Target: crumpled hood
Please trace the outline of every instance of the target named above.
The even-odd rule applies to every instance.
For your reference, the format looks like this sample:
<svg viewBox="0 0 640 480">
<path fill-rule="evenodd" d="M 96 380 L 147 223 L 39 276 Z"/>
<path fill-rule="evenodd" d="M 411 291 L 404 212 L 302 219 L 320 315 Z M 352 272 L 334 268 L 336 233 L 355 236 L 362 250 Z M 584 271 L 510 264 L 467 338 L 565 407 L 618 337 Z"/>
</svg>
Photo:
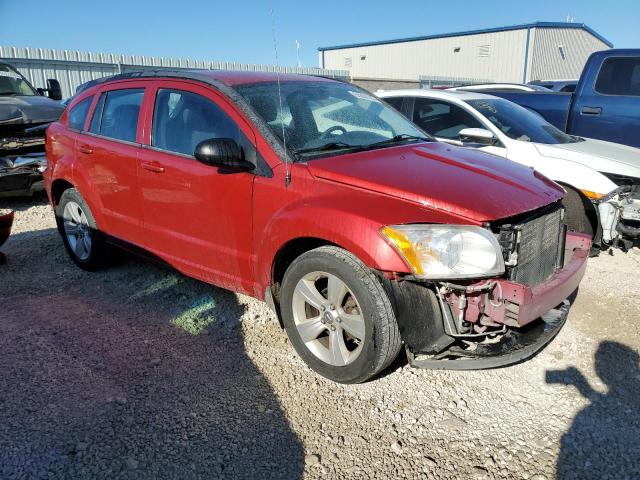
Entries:
<svg viewBox="0 0 640 480">
<path fill-rule="evenodd" d="M 0 127 L 4 124 L 13 124 L 36 123 L 51 122 L 57 120 L 62 113 L 65 107 L 60 103 L 45 97 L 37 95 L 31 96 L 10 96 L 4 95 L 0 97 Z"/>
<path fill-rule="evenodd" d="M 540 154 L 544 156 L 563 159 L 586 165 L 600 172 L 617 174 L 640 178 L 640 149 L 615 143 L 591 139 L 578 142 L 565 144 L 548 145 L 544 144 L 534 144 Z"/>
<path fill-rule="evenodd" d="M 561 187 L 532 169 L 500 157 L 475 150 L 457 147 L 438 142 L 433 142 L 367 151 L 308 161 L 308 167 L 314 176 L 399 198 L 480 222 L 501 219 L 535 209 L 551 203 L 563 197 L 564 191 Z"/>
</svg>

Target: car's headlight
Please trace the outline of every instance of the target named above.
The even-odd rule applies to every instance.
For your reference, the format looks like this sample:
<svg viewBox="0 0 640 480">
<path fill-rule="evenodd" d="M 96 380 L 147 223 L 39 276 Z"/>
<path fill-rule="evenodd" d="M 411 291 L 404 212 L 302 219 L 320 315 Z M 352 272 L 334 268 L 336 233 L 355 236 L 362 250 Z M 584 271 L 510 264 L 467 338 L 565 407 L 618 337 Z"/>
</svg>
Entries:
<svg viewBox="0 0 640 480">
<path fill-rule="evenodd" d="M 472 226 L 440 225 L 394 225 L 383 227 L 381 232 L 403 257 L 416 277 L 428 279 L 459 279 L 495 276 L 504 273 L 504 262 L 498 242 L 491 232 L 480 227 Z"/>
</svg>

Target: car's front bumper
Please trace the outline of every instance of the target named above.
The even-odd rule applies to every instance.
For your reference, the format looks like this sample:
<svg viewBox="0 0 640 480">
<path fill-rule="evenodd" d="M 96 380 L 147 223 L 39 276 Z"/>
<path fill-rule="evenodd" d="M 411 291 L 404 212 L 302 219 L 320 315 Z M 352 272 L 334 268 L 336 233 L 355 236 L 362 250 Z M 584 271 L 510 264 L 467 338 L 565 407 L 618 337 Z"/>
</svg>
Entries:
<svg viewBox="0 0 640 480">
<path fill-rule="evenodd" d="M 44 153 L 32 153 L 27 155 L 0 158 L 0 197 L 31 196 L 36 193 L 44 190 L 44 184 L 42 174 L 46 167 L 47 163 L 46 157 Z"/>
<path fill-rule="evenodd" d="M 437 312 L 431 303 L 430 316 L 441 316 L 421 330 L 399 318 L 411 366 L 425 368 L 454 369 L 482 369 L 498 367 L 520 362 L 534 355 L 548 344 L 562 328 L 568 315 L 572 294 L 576 291 L 585 272 L 591 241 L 587 235 L 571 232 L 566 237 L 564 266 L 545 281 L 535 286 L 529 286 L 502 279 L 494 279 L 467 286 L 466 292 L 452 290 L 442 285 L 436 288 L 435 297 L 441 296 Z M 453 324 L 456 320 L 465 325 L 472 327 L 473 332 L 489 332 L 485 334 L 457 335 Z M 419 304 L 414 293 L 408 303 L 413 306 L 415 322 L 415 306 Z M 421 332 L 428 337 L 427 341 L 408 337 Z M 402 299 L 398 312 L 403 315 Z M 473 288 L 489 286 L 479 292 Z"/>
</svg>

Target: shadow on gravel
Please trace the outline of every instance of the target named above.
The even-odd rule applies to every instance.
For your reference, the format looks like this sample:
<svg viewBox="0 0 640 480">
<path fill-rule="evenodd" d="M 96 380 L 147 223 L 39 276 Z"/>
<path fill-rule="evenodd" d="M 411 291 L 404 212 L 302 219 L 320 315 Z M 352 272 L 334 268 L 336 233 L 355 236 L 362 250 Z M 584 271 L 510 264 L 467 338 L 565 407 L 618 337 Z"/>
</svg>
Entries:
<svg viewBox="0 0 640 480">
<path fill-rule="evenodd" d="M 591 403 L 576 415 L 568 432 L 563 436 L 557 466 L 557 474 L 560 479 L 640 478 L 640 385 L 640 354 L 626 345 L 611 341 L 603 341 L 599 346 L 595 355 L 595 368 L 598 375 L 608 388 L 607 393 L 602 394 L 593 389 L 583 374 L 573 367 L 560 371 L 548 371 L 546 375 L 547 383 L 573 385 Z"/>
<path fill-rule="evenodd" d="M 290 426 L 270 386 L 245 353 L 241 322 L 255 319 L 233 293 L 192 280 L 159 266 L 133 258 L 116 267 L 94 274 L 81 271 L 68 259 L 55 228 L 13 235 L 4 248 L 10 263 L 0 269 L 0 478 L 279 478 L 294 479 L 302 476 L 304 465 L 303 445 Z"/>
<path fill-rule="evenodd" d="M 24 211 L 36 205 L 48 205 L 48 200 L 45 192 L 39 192 L 30 197 L 0 197 L 0 209 L 6 208 L 17 211 Z"/>
</svg>

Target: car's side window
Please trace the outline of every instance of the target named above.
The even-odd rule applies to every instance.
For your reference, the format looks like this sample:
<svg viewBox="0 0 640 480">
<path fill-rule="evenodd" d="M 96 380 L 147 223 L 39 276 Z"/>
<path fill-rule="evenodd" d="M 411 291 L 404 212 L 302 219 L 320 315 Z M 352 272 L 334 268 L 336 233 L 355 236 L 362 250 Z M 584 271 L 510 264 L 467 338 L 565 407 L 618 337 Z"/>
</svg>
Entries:
<svg viewBox="0 0 640 480">
<path fill-rule="evenodd" d="M 144 93 L 144 89 L 137 88 L 135 89 L 126 89 L 109 91 L 102 94 L 94 111 L 90 126 L 90 132 L 111 138 L 131 142 L 135 142 L 140 109 Z"/>
<path fill-rule="evenodd" d="M 238 126 L 221 108 L 212 101 L 196 93 L 173 89 L 159 89 L 156 96 L 153 118 L 152 137 L 151 143 L 153 147 L 172 152 L 192 156 L 197 145 L 204 140 L 215 138 L 230 138 L 240 142 L 241 134 Z"/>
<path fill-rule="evenodd" d="M 102 118 L 102 114 L 106 97 L 106 93 L 102 93 L 99 98 L 93 113 L 90 123 L 89 128 L 89 132 L 96 134 L 100 134 L 100 127 Z"/>
<path fill-rule="evenodd" d="M 89 108 L 93 99 L 93 96 L 91 96 L 81 101 L 70 110 L 68 118 L 68 124 L 69 128 L 77 130 L 83 130 L 84 125 Z"/>
<path fill-rule="evenodd" d="M 388 97 L 383 100 L 394 108 L 402 113 L 402 106 L 404 98 L 405 97 Z"/>
<path fill-rule="evenodd" d="M 598 74 L 595 89 L 598 93 L 609 95 L 634 96 L 640 96 L 640 57 L 612 57 L 605 60 Z"/>
<path fill-rule="evenodd" d="M 446 139 L 458 139 L 458 134 L 462 129 L 469 128 L 484 128 L 482 124 L 472 115 L 461 107 L 442 100 L 423 98 L 415 98 L 413 121 L 425 131 L 433 136 Z"/>
</svg>

